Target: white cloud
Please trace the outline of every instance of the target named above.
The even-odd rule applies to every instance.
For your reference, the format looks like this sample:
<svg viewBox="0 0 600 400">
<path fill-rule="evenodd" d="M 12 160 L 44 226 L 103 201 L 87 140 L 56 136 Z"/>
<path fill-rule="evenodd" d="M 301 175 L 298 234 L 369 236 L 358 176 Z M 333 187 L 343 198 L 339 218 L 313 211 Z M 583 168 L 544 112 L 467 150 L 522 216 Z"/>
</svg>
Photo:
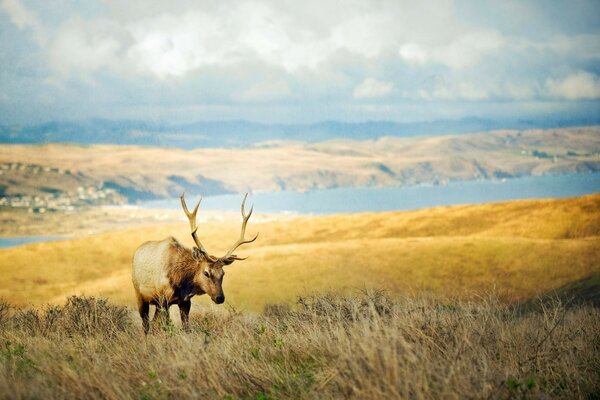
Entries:
<svg viewBox="0 0 600 400">
<path fill-rule="evenodd" d="M 539 95 L 543 92 L 540 88 L 540 85 L 535 81 L 529 81 L 527 82 L 506 82 L 500 86 L 500 88 L 497 92 L 496 98 L 497 97 L 510 100 L 523 101 L 531 100 L 536 98 L 541 96 Z"/>
<path fill-rule="evenodd" d="M 399 53 L 402 59 L 409 63 L 419 65 L 423 65 L 427 63 L 430 59 L 429 51 L 415 43 L 407 43 L 400 47 Z"/>
<path fill-rule="evenodd" d="M 97 27 L 99 18 L 90 18 L 78 26 L 69 21 L 58 29 L 53 41 L 76 42 L 87 50 L 74 52 L 67 64 L 58 67 L 63 74 L 71 69 L 79 75 L 87 66 L 92 72 L 102 67 L 96 62 L 89 62 L 88 56 L 106 53 L 108 43 L 112 49 L 121 51 L 120 73 L 150 75 L 160 79 L 180 78 L 205 67 L 219 67 L 235 65 L 261 64 L 295 75 L 331 69 L 340 57 L 361 62 L 380 62 L 385 58 L 397 58 L 398 43 L 410 42 L 410 38 L 438 41 L 446 37 L 446 33 L 456 30 L 457 21 L 446 18 L 452 4 L 447 1 L 426 2 L 417 6 L 402 2 L 390 1 L 377 7 L 361 2 L 352 3 L 342 9 L 335 3 L 311 2 L 294 6 L 281 6 L 276 2 L 261 1 L 241 4 L 233 7 L 216 3 L 200 7 L 195 3 L 178 3 L 171 7 L 149 6 L 144 2 L 129 3 L 124 11 L 109 1 L 108 8 L 113 14 L 102 18 L 103 23 L 113 23 L 116 33 L 104 30 L 99 38 Z M 55 59 L 64 56 L 61 43 L 54 43 L 49 49 L 60 53 L 49 56 Z M 427 28 L 430 24 L 437 26 L 434 33 Z M 86 58 L 78 61 L 79 56 Z"/>
<path fill-rule="evenodd" d="M 489 95 L 486 90 L 473 84 L 469 82 L 459 82 L 455 87 L 455 92 L 457 97 L 463 99 L 473 101 L 488 99 Z"/>
<path fill-rule="evenodd" d="M 421 88 L 415 91 L 408 91 L 404 92 L 404 97 L 415 98 L 419 98 L 429 100 L 435 99 L 444 100 L 460 100 L 475 101 L 487 99 L 490 95 L 487 90 L 477 86 L 470 82 L 466 81 L 461 81 L 450 83 L 441 80 L 431 87 L 427 88 Z"/>
<path fill-rule="evenodd" d="M 222 64 L 227 63 L 227 56 L 231 49 L 231 45 L 220 46 L 224 33 L 218 22 L 202 12 L 192 11 L 180 16 L 165 14 L 157 17 L 134 22 L 127 25 L 127 31 L 131 34 L 132 44 L 127 50 L 127 56 L 136 71 L 144 73 L 149 72 L 159 78 L 180 77 L 202 66 Z"/>
<path fill-rule="evenodd" d="M 512 47 L 517 50 L 528 53 L 534 52 L 540 54 L 552 53 L 561 57 L 571 57 L 576 58 L 591 59 L 600 57 L 600 34 L 586 34 L 566 35 L 562 34 L 544 38 L 541 40 L 530 40 L 522 38 L 513 38 Z"/>
<path fill-rule="evenodd" d="M 415 4 L 399 1 L 384 1 L 378 8 L 363 2 L 352 3 L 341 9 L 336 3 L 309 2 L 301 5 L 283 6 L 276 2 L 262 1 L 239 4 L 233 7 L 216 3 L 199 5 L 194 2 L 177 2 L 171 6 L 134 1 L 121 6 L 122 2 L 107 1 L 108 15 L 89 17 L 70 17 L 49 36 L 48 57 L 51 67 L 63 77 L 73 73 L 80 78 L 85 74 L 107 69 L 120 75 L 149 76 L 163 80 L 183 78 L 205 68 L 223 68 L 261 65 L 272 71 L 279 70 L 291 78 L 312 73 L 327 74 L 336 69 L 338 62 L 374 65 L 400 58 L 407 63 L 421 67 L 439 64 L 458 70 L 476 65 L 485 57 L 506 47 L 506 38 L 496 30 L 466 27 L 454 14 L 452 1 L 441 0 Z M 4 0 L 3 7 L 11 10 L 12 19 L 17 26 L 39 26 L 36 17 L 16 0 Z"/>
<path fill-rule="evenodd" d="M 435 45 L 422 45 L 412 42 L 401 45 L 399 51 L 400 57 L 408 63 L 415 65 L 424 65 L 430 63 L 435 63 L 445 65 L 451 68 L 460 69 L 477 64 L 484 55 L 501 49 L 505 44 L 506 40 L 500 33 L 490 30 L 479 30 L 463 34 L 448 43 Z"/>
<path fill-rule="evenodd" d="M 363 99 L 376 98 L 385 96 L 389 94 L 393 91 L 393 84 L 389 82 L 378 80 L 374 78 L 368 78 L 354 88 L 353 95 L 354 99 Z"/>
<path fill-rule="evenodd" d="M 92 71 L 101 67 L 94 56 L 122 49 L 122 54 L 119 61 L 123 73 L 151 75 L 160 79 L 179 78 L 204 67 L 219 67 L 248 63 L 261 63 L 295 73 L 303 68 L 314 69 L 330 55 L 329 44 L 309 31 L 294 32 L 294 27 L 286 27 L 285 16 L 270 8 L 259 4 L 251 8 L 241 7 L 230 10 L 208 12 L 197 10 L 189 10 L 179 14 L 163 13 L 155 16 L 132 20 L 116 25 L 113 33 L 107 30 L 99 31 L 98 21 L 90 21 L 86 24 L 74 24 L 70 22 L 60 28 L 50 49 L 50 58 L 64 58 L 64 44 L 71 43 L 75 49 L 67 64 L 54 63 L 62 73 L 69 70 L 78 71 L 87 68 Z"/>
<path fill-rule="evenodd" d="M 546 85 L 549 95 L 555 97 L 569 100 L 590 99 L 596 99 L 600 98 L 600 77 L 585 71 L 579 71 L 560 80 L 550 79 L 546 80 Z"/>
<path fill-rule="evenodd" d="M 579 71 L 559 79 L 549 78 L 545 80 L 535 78 L 511 80 L 488 80 L 476 82 L 467 80 L 452 80 L 436 77 L 427 82 L 417 89 L 402 91 L 403 96 L 409 98 L 418 98 L 428 100 L 440 99 L 445 100 L 458 100 L 477 101 L 481 100 L 522 101 L 569 100 L 600 99 L 600 77 L 585 71 Z"/>
<path fill-rule="evenodd" d="M 22 30 L 28 28 L 32 30 L 35 39 L 38 43 L 43 44 L 46 42 L 46 35 L 44 29 L 37 16 L 20 2 L 19 0 L 3 0 L 1 4 L 2 9 L 8 14 L 13 24 Z"/>
<path fill-rule="evenodd" d="M 350 18 L 338 20 L 337 25 L 332 28 L 331 35 L 328 39 L 330 51 L 345 50 L 353 54 L 369 59 L 375 59 L 385 52 L 386 48 L 391 48 L 402 32 L 394 28 L 394 22 L 389 15 L 382 13 L 367 13 L 350 16 Z"/>
<path fill-rule="evenodd" d="M 292 92 L 288 84 L 285 80 L 274 80 L 265 82 L 258 83 L 251 86 L 240 94 L 234 96 L 234 98 L 243 101 L 270 101 L 283 99 L 291 96 Z"/>
<path fill-rule="evenodd" d="M 67 76 L 71 74 L 75 74 L 85 79 L 88 73 L 103 69 L 107 69 L 118 72 L 124 70 L 122 51 L 123 45 L 119 38 L 120 26 L 111 21 L 103 20 L 96 20 L 91 23 L 78 18 L 74 18 L 65 23 L 55 34 L 49 48 L 48 62 L 51 67 L 62 76 Z"/>
</svg>

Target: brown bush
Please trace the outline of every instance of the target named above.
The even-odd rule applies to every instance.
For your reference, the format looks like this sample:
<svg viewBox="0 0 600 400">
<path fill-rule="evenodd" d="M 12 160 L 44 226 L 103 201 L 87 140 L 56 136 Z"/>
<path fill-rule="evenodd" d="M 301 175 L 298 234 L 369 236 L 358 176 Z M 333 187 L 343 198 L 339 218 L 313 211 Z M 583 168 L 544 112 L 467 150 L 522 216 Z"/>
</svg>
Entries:
<svg viewBox="0 0 600 400">
<path fill-rule="evenodd" d="M 109 303 L 107 299 L 97 299 L 93 297 L 81 297 L 73 296 L 68 298 L 67 304 L 61 309 L 53 310 L 49 309 L 46 313 L 46 320 L 54 315 L 60 315 L 57 319 L 58 325 L 63 331 L 69 335 L 75 335 L 92 336 L 97 334 L 108 335 L 112 336 L 119 332 L 125 331 L 129 327 L 130 323 L 129 313 L 127 308 Z"/>
<path fill-rule="evenodd" d="M 351 302 L 347 296 L 333 293 L 329 293 L 318 295 L 300 296 L 296 302 L 300 307 L 299 313 L 308 317 L 318 316 L 339 321 L 353 322 L 365 319 L 371 319 L 380 317 L 391 316 L 393 308 L 393 303 L 384 290 L 363 290 Z"/>
<path fill-rule="evenodd" d="M 8 323 L 9 319 L 10 305 L 9 303 L 5 301 L 0 299 L 0 328 L 5 326 Z"/>
<path fill-rule="evenodd" d="M 93 336 L 97 335 L 112 336 L 129 328 L 131 322 L 127 308 L 109 303 L 107 299 L 97 299 L 93 297 L 77 296 L 67 298 L 67 303 L 63 306 L 49 306 L 41 310 L 33 309 L 17 310 L 8 321 L 14 330 L 22 332 L 30 336 L 55 334 L 71 336 Z"/>
</svg>

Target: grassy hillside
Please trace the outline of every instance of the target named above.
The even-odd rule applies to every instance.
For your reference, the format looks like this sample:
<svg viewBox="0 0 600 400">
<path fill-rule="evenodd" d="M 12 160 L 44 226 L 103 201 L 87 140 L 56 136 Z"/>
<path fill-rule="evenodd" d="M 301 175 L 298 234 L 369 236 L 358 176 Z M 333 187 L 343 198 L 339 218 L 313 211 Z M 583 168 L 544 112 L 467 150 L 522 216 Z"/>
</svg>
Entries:
<svg viewBox="0 0 600 400">
<path fill-rule="evenodd" d="M 275 142 L 247 148 L 216 148 L 188 150 L 169 148 L 109 145 L 80 146 L 60 144 L 38 145 L 0 145 L 0 167 L 7 167 L 0 176 L 0 187 L 5 186 L 7 195 L 26 194 L 43 195 L 42 188 L 68 193 L 85 182 L 117 190 L 131 199 L 172 196 L 182 192 L 212 194 L 253 190 L 270 191 L 285 190 L 310 190 L 318 188 L 407 185 L 455 180 L 494 179 L 532 175 L 599 171 L 600 127 L 519 131 L 501 131 L 464 135 L 404 138 L 385 137 L 374 140 L 338 140 L 314 144 L 287 142 Z M 49 167 L 61 170 L 60 174 L 48 173 L 38 167 Z M 44 165 L 31 165 L 33 159 Z M 37 183 L 38 189 L 30 187 Z"/>
<path fill-rule="evenodd" d="M 396 293 L 427 291 L 435 295 L 469 297 L 492 291 L 505 299 L 523 299 L 542 294 L 600 271 L 600 194 L 571 199 L 518 201 L 471 206 L 440 207 L 426 210 L 313 217 L 300 217 L 286 221 L 250 222 L 248 235 L 260 230 L 258 242 L 241 249 L 238 254 L 251 257 L 227 267 L 224 287 L 228 303 L 240 309 L 259 311 L 268 303 L 292 303 L 299 293 L 366 286 L 384 288 Z M 130 276 L 132 254 L 137 246 L 148 240 L 157 240 L 173 235 L 189 246 L 192 242 L 186 222 L 95 235 L 79 239 L 33 244 L 0 251 L 0 297 L 19 305 L 64 301 L 65 296 L 71 294 L 103 295 L 120 304 L 133 305 L 134 299 Z M 203 243 L 212 252 L 220 256 L 239 234 L 239 221 L 202 223 L 200 233 Z M 206 298 L 199 298 L 199 302 L 209 304 Z"/>
</svg>

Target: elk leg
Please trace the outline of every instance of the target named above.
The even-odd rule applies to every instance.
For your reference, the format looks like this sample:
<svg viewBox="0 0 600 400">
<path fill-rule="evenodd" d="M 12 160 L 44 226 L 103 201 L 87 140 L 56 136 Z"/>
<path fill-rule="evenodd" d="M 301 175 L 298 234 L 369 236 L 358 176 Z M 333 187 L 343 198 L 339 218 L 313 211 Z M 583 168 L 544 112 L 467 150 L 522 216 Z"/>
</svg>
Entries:
<svg viewBox="0 0 600 400">
<path fill-rule="evenodd" d="M 170 304 L 166 303 L 163 308 L 164 315 L 165 317 L 165 321 L 167 325 L 170 325 L 171 323 L 170 315 L 169 310 Z"/>
<path fill-rule="evenodd" d="M 152 321 L 155 322 L 157 321 L 161 313 L 161 306 L 157 303 L 155 306 L 155 310 L 154 315 Z"/>
<path fill-rule="evenodd" d="M 170 305 L 166 302 L 161 301 L 156 303 L 156 307 L 153 319 L 153 322 L 157 321 L 158 319 L 162 319 L 164 324 L 169 325 L 170 323 L 169 306 Z"/>
<path fill-rule="evenodd" d="M 186 300 L 188 301 L 180 301 L 179 304 L 180 314 L 183 327 L 185 331 L 189 331 L 189 314 L 191 307 L 191 300 Z"/>
<path fill-rule="evenodd" d="M 149 306 L 150 306 L 149 302 L 145 302 L 141 297 L 138 297 L 138 308 L 140 315 L 141 316 L 143 325 L 144 333 L 147 334 L 149 330 Z"/>
</svg>

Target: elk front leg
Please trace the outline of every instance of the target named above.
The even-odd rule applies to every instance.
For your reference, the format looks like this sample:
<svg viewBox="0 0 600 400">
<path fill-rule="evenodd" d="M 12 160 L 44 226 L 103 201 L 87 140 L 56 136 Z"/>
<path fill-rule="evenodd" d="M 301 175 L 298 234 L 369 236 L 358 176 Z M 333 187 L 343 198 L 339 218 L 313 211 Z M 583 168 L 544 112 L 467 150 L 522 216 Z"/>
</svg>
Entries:
<svg viewBox="0 0 600 400">
<path fill-rule="evenodd" d="M 179 302 L 179 304 L 180 314 L 183 328 L 187 333 L 189 330 L 189 314 L 191 307 L 191 300 L 186 300 L 188 301 L 183 301 Z"/>
<path fill-rule="evenodd" d="M 168 302 L 164 301 L 161 301 L 156 303 L 156 307 L 153 319 L 153 323 L 154 322 L 160 319 L 165 325 L 169 325 L 170 323 L 169 306 Z"/>
<path fill-rule="evenodd" d="M 149 330 L 149 309 L 150 303 L 145 301 L 140 297 L 138 297 L 138 308 L 140 315 L 141 316 L 143 325 L 144 333 L 147 334 Z"/>
</svg>

